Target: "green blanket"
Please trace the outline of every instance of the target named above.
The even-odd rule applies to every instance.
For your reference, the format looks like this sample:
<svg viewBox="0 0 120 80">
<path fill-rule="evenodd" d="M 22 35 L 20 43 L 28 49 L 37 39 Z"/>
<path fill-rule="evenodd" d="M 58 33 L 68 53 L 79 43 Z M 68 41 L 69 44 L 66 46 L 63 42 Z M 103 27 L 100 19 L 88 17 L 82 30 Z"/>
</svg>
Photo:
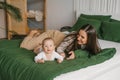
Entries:
<svg viewBox="0 0 120 80">
<path fill-rule="evenodd" d="M 19 44 L 21 43 L 21 40 L 0 40 L 0 80 L 53 80 L 53 78 L 60 75 L 61 74 L 73 71 L 93 65 L 101 63 L 109 59 L 115 55 L 116 49 L 114 48 L 109 48 L 103 49 L 100 53 L 100 54 L 94 56 L 88 57 L 88 53 L 85 51 L 79 50 L 75 51 L 76 55 L 76 59 L 67 61 L 68 60 L 64 60 L 61 64 L 59 64 L 55 61 L 50 61 L 46 62 L 43 64 L 38 64 L 34 62 L 34 60 L 35 54 L 31 51 L 21 48 L 19 48 Z"/>
</svg>

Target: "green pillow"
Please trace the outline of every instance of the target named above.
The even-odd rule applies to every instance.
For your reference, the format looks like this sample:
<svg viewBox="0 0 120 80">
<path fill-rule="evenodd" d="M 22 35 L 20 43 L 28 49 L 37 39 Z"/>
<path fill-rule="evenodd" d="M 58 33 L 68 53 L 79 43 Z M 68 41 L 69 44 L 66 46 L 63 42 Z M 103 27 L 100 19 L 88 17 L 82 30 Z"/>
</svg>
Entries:
<svg viewBox="0 0 120 80">
<path fill-rule="evenodd" d="M 79 16 L 85 18 L 90 19 L 94 19 L 102 21 L 110 21 L 111 15 L 90 15 L 82 14 Z"/>
<path fill-rule="evenodd" d="M 83 25 L 88 24 L 92 25 L 96 30 L 98 35 L 101 35 L 99 34 L 100 32 L 100 28 L 99 30 L 101 23 L 101 21 L 96 20 L 92 19 L 80 18 L 79 17 L 77 21 L 70 30 L 71 31 L 76 31 L 80 29 Z"/>
<path fill-rule="evenodd" d="M 120 22 L 119 20 L 114 19 L 110 19 L 110 22 Z"/>
<path fill-rule="evenodd" d="M 103 39 L 117 42 L 120 42 L 120 22 L 103 22 L 102 25 L 101 29 L 102 27 L 102 35 Z"/>
</svg>

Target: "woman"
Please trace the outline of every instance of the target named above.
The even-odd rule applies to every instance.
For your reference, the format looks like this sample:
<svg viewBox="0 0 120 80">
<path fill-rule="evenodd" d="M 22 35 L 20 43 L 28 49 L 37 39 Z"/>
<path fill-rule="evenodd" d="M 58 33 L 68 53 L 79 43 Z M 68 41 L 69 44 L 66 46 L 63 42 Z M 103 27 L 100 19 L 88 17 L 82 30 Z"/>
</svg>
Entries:
<svg viewBox="0 0 120 80">
<path fill-rule="evenodd" d="M 74 32 L 70 34 L 65 37 L 66 36 L 62 33 L 58 31 L 57 32 L 57 34 L 54 33 L 56 33 L 56 31 L 52 30 L 54 31 L 49 31 L 45 32 L 37 37 L 32 37 L 34 33 L 28 34 L 30 35 L 25 38 L 27 39 L 24 39 L 21 45 L 22 48 L 24 48 L 28 49 L 26 48 L 28 47 L 31 46 L 30 43 L 33 45 L 34 45 L 31 49 L 31 50 L 34 49 L 34 52 L 38 52 L 39 48 L 40 48 L 41 43 L 42 40 L 47 37 L 52 37 L 58 45 L 57 46 L 57 52 L 64 57 L 65 57 L 65 53 L 70 55 L 66 58 L 69 59 L 73 59 L 75 58 L 74 51 L 78 49 L 82 49 L 86 50 L 90 53 L 92 54 L 96 54 L 100 52 L 101 50 L 98 42 L 97 37 L 96 31 L 92 25 L 86 24 L 87 25 L 83 25 L 81 29 L 80 27 L 80 31 L 79 29 L 78 32 Z M 52 36 L 51 34 L 52 32 Z M 54 36 L 55 34 L 56 36 Z M 57 38 L 57 42 L 56 40 Z M 40 44 L 39 46 L 38 44 L 39 44 Z M 26 45 L 28 46 L 26 47 Z M 37 48 L 37 44 L 38 46 Z"/>
<path fill-rule="evenodd" d="M 60 42 L 62 43 L 58 46 L 57 51 L 59 53 L 63 56 L 65 57 L 65 53 L 68 53 L 70 56 L 66 59 L 74 59 L 75 58 L 74 51 L 78 49 L 82 49 L 86 50 L 90 53 L 92 54 L 96 54 L 100 52 L 101 50 L 101 49 L 98 42 L 96 31 L 92 25 L 86 24 L 88 25 L 81 26 L 83 27 L 79 29 L 77 33 L 74 33 L 69 35 L 64 38 L 63 42 Z"/>
</svg>

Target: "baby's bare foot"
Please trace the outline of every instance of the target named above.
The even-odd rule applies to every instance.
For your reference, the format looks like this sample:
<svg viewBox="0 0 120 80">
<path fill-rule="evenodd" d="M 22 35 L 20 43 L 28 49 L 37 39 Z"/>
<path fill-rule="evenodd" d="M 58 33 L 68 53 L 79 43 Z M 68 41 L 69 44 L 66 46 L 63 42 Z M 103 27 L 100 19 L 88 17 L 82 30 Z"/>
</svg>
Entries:
<svg viewBox="0 0 120 80">
<path fill-rule="evenodd" d="M 35 35 L 39 33 L 37 30 L 31 30 L 28 36 L 34 37 Z"/>
</svg>

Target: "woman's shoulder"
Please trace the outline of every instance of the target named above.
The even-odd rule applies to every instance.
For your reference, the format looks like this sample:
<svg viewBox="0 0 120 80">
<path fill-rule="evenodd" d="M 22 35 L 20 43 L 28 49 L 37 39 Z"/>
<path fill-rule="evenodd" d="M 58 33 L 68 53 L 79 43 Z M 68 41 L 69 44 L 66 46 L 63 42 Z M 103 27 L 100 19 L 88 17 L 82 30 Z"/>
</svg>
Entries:
<svg viewBox="0 0 120 80">
<path fill-rule="evenodd" d="M 78 32 L 73 31 L 75 32 L 71 32 L 65 37 L 67 37 L 71 38 L 76 37 L 77 33 Z"/>
</svg>

